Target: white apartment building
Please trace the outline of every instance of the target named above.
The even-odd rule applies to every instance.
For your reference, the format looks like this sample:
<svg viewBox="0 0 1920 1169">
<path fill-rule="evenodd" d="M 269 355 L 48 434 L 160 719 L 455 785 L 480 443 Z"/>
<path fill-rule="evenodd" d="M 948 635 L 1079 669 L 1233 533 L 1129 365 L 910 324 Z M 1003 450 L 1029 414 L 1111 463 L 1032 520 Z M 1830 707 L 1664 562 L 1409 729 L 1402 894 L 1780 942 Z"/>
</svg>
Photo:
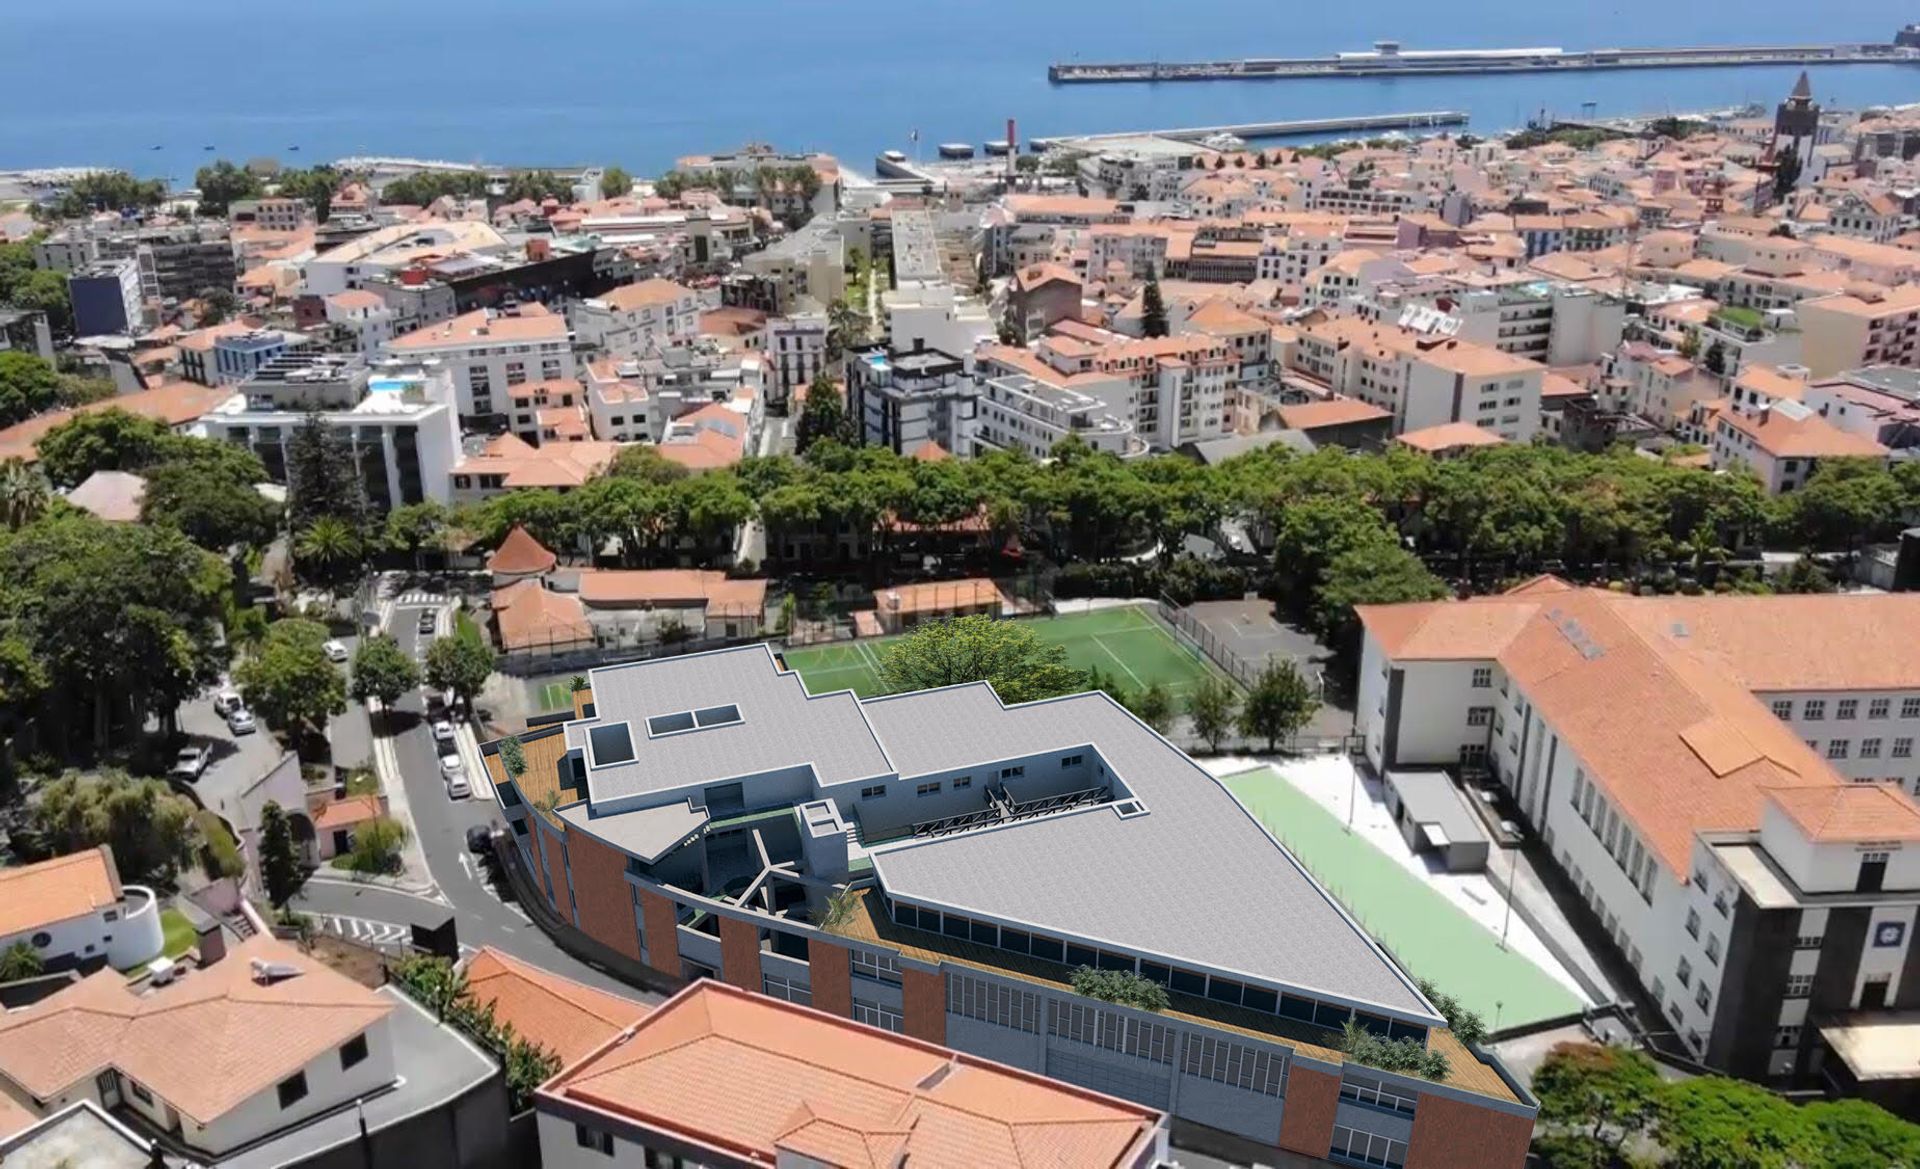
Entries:
<svg viewBox="0 0 1920 1169">
<path fill-rule="evenodd" d="M 1711 465 L 1716 470 L 1746 469 L 1756 476 L 1770 495 L 1786 493 L 1804 485 L 1824 460 L 1842 458 L 1887 459 L 1889 451 L 1876 440 L 1835 427 L 1810 407 L 1798 401 L 1781 400 L 1754 410 L 1722 410 L 1715 421 L 1710 445 Z"/>
<path fill-rule="evenodd" d="M 1264 236 L 1256 270 L 1259 279 L 1299 284 L 1337 256 L 1345 247 L 1343 231 L 1338 224 L 1295 225 L 1280 233 L 1269 233 Z"/>
<path fill-rule="evenodd" d="M 1619 404 L 1632 413 L 1647 419 L 1664 430 L 1676 430 L 1687 423 L 1696 407 L 1720 399 L 1725 389 L 1719 380 L 1676 353 L 1657 349 L 1644 342 L 1629 342 L 1622 345 L 1611 361 L 1612 376 L 1624 385 L 1624 399 Z"/>
<path fill-rule="evenodd" d="M 998 332 L 985 304 L 944 281 L 906 285 L 882 293 L 882 303 L 887 322 L 889 343 L 897 350 L 932 349 L 954 355 L 971 367 L 973 351 L 980 343 L 993 340 Z"/>
<path fill-rule="evenodd" d="M 358 289 L 332 294 L 322 299 L 327 322 L 340 328 L 353 337 L 355 351 L 365 356 L 374 356 L 394 337 L 396 314 L 381 297 L 369 290 Z"/>
<path fill-rule="evenodd" d="M 1795 310 L 1801 329 L 1801 361 L 1815 377 L 1826 377 L 1866 365 L 1920 365 L 1920 284 L 1907 284 L 1870 297 L 1843 294 L 1802 301 Z"/>
<path fill-rule="evenodd" d="M 537 304 L 528 303 L 507 311 L 481 309 L 398 336 L 383 347 L 383 355 L 414 361 L 437 361 L 452 379 L 459 418 L 465 425 L 507 411 L 507 389 L 529 381 L 550 381 L 577 378 L 578 371 L 566 319 Z"/>
<path fill-rule="evenodd" d="M 779 317 L 770 317 L 767 322 L 766 354 L 769 360 L 769 401 L 775 404 L 790 402 L 795 390 L 804 390 L 824 368 L 828 325 L 824 313 L 802 313 Z"/>
<path fill-rule="evenodd" d="M 1111 398 L 1085 389 L 1052 384 L 1022 373 L 985 379 L 977 405 L 976 446 L 985 449 L 1019 449 L 1037 458 L 1049 458 L 1054 444 L 1072 435 L 1096 450 L 1127 458 L 1146 453 L 1147 446 L 1136 433 L 1128 400 L 1132 396 L 1124 382 L 1110 378 L 1104 382 Z"/>
<path fill-rule="evenodd" d="M 1289 360 L 1292 368 L 1327 384 L 1335 392 L 1386 410 L 1393 416 L 1394 435 L 1455 422 L 1469 423 L 1511 442 L 1530 442 L 1541 426 L 1540 397 L 1546 370 L 1539 363 L 1468 341 L 1442 335 L 1424 336 L 1391 325 L 1374 325 L 1357 318 L 1335 318 L 1302 328 Z"/>
<path fill-rule="evenodd" d="M 886 447 L 901 455 L 921 455 L 931 444 L 951 454 L 967 456 L 973 453 L 976 409 L 980 388 L 961 357 L 931 349 L 897 350 L 876 346 L 847 355 L 847 410 L 866 444 Z"/>
<path fill-rule="evenodd" d="M 454 406 L 455 389 L 446 368 L 434 362 L 385 362 L 371 366 L 357 357 L 289 355 L 268 363 L 199 421 L 207 438 L 241 444 L 260 457 L 272 482 L 287 481 L 287 445 L 310 417 L 347 438 L 355 450 L 368 500 L 376 513 L 429 499 L 450 503 L 449 474 L 460 456 L 460 429 Z"/>
<path fill-rule="evenodd" d="M 699 297 L 693 290 L 669 280 L 653 278 L 612 290 L 599 297 L 582 300 L 569 306 L 568 317 L 578 343 L 620 357 L 634 357 L 691 339 L 699 333 Z"/>
<path fill-rule="evenodd" d="M 1909 594 L 1749 597 L 1630 597 L 1539 578 L 1499 598 L 1365 608 L 1357 731 L 1374 768 L 1437 766 L 1487 767 L 1530 830 L 1540 836 L 1658 1007 L 1649 1029 L 1713 1068 L 1784 1087 L 1874 1085 L 1911 1091 L 1912 1063 L 1872 1054 L 1907 1050 L 1885 1009 L 1920 1005 L 1920 964 L 1910 943 L 1920 900 L 1920 811 L 1909 797 L 1920 771 L 1913 749 L 1920 732 L 1920 662 L 1907 639 L 1887 635 L 1920 623 L 1920 598 Z"/>
</svg>

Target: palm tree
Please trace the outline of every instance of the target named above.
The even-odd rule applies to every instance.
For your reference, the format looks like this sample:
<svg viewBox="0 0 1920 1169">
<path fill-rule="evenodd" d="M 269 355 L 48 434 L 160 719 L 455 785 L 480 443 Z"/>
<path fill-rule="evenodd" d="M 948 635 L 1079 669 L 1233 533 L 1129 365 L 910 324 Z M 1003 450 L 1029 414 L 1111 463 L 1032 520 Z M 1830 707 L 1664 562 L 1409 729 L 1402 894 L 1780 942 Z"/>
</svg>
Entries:
<svg viewBox="0 0 1920 1169">
<path fill-rule="evenodd" d="M 9 529 L 17 529 L 34 521 L 46 510 L 51 497 L 48 481 L 42 473 L 19 458 L 10 458 L 0 468 L 0 517 Z"/>
<path fill-rule="evenodd" d="M 313 575 L 329 583 L 338 581 L 345 572 L 359 562 L 362 550 L 359 534 L 347 522 L 336 516 L 322 515 L 315 518 L 299 537 L 295 547 L 297 561 L 315 570 Z"/>
</svg>

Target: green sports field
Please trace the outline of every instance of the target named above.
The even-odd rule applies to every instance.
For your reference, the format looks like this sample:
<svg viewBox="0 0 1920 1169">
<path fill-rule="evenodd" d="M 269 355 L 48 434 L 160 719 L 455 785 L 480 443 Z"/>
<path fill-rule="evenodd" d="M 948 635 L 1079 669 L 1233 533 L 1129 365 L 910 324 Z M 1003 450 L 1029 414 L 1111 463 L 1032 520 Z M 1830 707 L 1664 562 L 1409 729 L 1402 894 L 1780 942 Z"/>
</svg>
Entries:
<svg viewBox="0 0 1920 1169">
<path fill-rule="evenodd" d="M 1481 1015 L 1491 1028 L 1497 1019 L 1501 1028 L 1572 1014 L 1584 1005 L 1571 990 L 1518 952 L 1500 947 L 1497 936 L 1362 836 L 1352 834 L 1320 804 L 1269 768 L 1231 775 L 1222 781 L 1380 943 L 1416 978 L 1425 978 Z"/>
<path fill-rule="evenodd" d="M 1159 683 L 1180 703 L 1204 679 L 1219 673 L 1204 657 L 1178 640 L 1171 630 L 1142 606 L 1130 606 L 1045 618 L 1019 619 L 1042 639 L 1065 647 L 1069 664 L 1081 670 L 1097 668 L 1135 690 Z M 880 680 L 881 660 L 895 637 L 789 649 L 782 654 L 789 667 L 799 672 L 809 691 L 816 694 L 849 689 L 864 698 L 885 692 Z"/>
<path fill-rule="evenodd" d="M 539 711 L 546 712 L 571 710 L 573 705 L 570 679 L 547 681 L 539 686 Z"/>
</svg>

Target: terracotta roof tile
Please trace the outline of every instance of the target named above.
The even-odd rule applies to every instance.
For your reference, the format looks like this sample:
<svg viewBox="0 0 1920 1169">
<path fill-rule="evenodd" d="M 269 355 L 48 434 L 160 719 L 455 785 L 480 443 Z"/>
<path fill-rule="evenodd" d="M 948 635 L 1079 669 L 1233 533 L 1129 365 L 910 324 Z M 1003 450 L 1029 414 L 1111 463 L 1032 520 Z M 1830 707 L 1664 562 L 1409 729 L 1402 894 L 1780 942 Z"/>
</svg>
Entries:
<svg viewBox="0 0 1920 1169">
<path fill-rule="evenodd" d="M 647 1005 L 575 982 L 510 956 L 489 945 L 472 958 L 465 969 L 469 988 L 477 1001 L 493 1005 L 497 1022 L 512 1025 L 515 1033 L 557 1054 L 564 1066 L 570 1066 L 625 1029 L 639 1022 L 651 1010 Z"/>
<path fill-rule="evenodd" d="M 32 929 L 86 915 L 115 904 L 121 896 L 121 885 L 110 854 L 104 846 L 29 865 L 0 869 L 0 937 L 24 933 Z"/>
<path fill-rule="evenodd" d="M 546 548 L 522 526 L 515 525 L 488 559 L 487 567 L 490 572 L 504 574 L 538 574 L 551 570 L 557 563 L 557 555 Z"/>
</svg>

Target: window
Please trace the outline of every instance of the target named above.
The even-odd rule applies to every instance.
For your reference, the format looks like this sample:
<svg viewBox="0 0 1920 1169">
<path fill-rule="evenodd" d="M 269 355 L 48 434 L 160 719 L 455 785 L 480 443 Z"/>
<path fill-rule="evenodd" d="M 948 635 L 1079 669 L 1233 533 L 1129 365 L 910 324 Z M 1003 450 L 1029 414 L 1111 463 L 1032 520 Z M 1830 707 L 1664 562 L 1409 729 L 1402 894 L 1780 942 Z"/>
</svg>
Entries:
<svg viewBox="0 0 1920 1169">
<path fill-rule="evenodd" d="M 1024 765 L 1001 768 L 1000 779 L 1005 779 L 1017 777 L 1024 775 Z"/>
<path fill-rule="evenodd" d="M 277 1084 L 279 1108 L 286 1109 L 307 1096 L 308 1090 L 304 1072 L 299 1072 Z"/>
<path fill-rule="evenodd" d="M 864 800 L 885 798 L 888 789 L 883 785 L 874 785 L 861 788 L 860 798 Z"/>
<path fill-rule="evenodd" d="M 1787 980 L 1784 997 L 1790 999 L 1810 997 L 1813 975 L 1790 975 Z"/>
<path fill-rule="evenodd" d="M 1493 707 L 1473 707 L 1468 710 L 1467 723 L 1468 727 L 1486 727 L 1492 722 Z"/>
<path fill-rule="evenodd" d="M 1406 1160 L 1407 1145 L 1403 1142 L 1341 1126 L 1335 1126 L 1329 1156 L 1337 1162 L 1356 1165 L 1380 1166 L 1386 1169 L 1399 1169 Z"/>
<path fill-rule="evenodd" d="M 1698 940 L 1700 933 L 1700 916 L 1696 909 L 1689 908 L 1685 923 L 1685 928 L 1690 937 Z"/>
<path fill-rule="evenodd" d="M 1692 972 L 1690 962 L 1683 956 L 1679 961 L 1676 971 L 1676 980 L 1682 987 L 1691 986 Z"/>
<path fill-rule="evenodd" d="M 1492 683 L 1492 669 L 1488 667 L 1478 667 L 1473 670 L 1471 683 L 1474 688 L 1490 688 Z"/>
<path fill-rule="evenodd" d="M 1841 699 L 1836 702 L 1835 713 L 1836 720 L 1852 720 L 1856 718 L 1858 704 L 1856 699 Z"/>
<path fill-rule="evenodd" d="M 1810 699 L 1803 704 L 1803 718 L 1808 721 L 1819 721 L 1825 719 L 1826 700 Z"/>
<path fill-rule="evenodd" d="M 1902 699 L 1900 718 L 1905 719 L 1913 719 L 1920 718 L 1920 697 L 1907 697 Z"/>
<path fill-rule="evenodd" d="M 576 1145 L 581 1148 L 590 1149 L 607 1156 L 613 1155 L 613 1139 L 611 1133 L 598 1130 L 577 1122 L 576 1127 Z"/>
<path fill-rule="evenodd" d="M 917 797 L 925 797 L 939 794 L 942 788 L 940 780 L 917 785 L 916 793 Z"/>
<path fill-rule="evenodd" d="M 970 788 L 972 781 L 971 775 L 965 775 L 953 778 L 951 785 L 954 790 L 960 790 Z"/>
<path fill-rule="evenodd" d="M 1886 719 L 1889 714 L 1890 700 L 1885 698 L 1879 698 L 1870 700 L 1868 712 L 1868 719 Z"/>
<path fill-rule="evenodd" d="M 1412 1115 L 1416 1108 L 1416 1100 L 1412 1095 L 1399 1092 L 1391 1088 L 1362 1077 L 1342 1080 L 1340 1092 L 1342 1098 L 1370 1107 Z"/>
<path fill-rule="evenodd" d="M 857 1022 L 897 1033 L 903 1032 L 904 1022 L 901 1012 L 876 1004 L 864 1002 L 856 999 L 852 1005 L 852 1017 Z"/>
<path fill-rule="evenodd" d="M 1080 754 L 1065 756 L 1061 758 L 1060 764 L 1063 768 L 1079 766 L 1083 763 L 1084 756 Z M 1012 769 L 1014 774 L 1018 774 L 1024 769 Z"/>
<path fill-rule="evenodd" d="M 810 989 L 806 984 L 780 977 L 765 975 L 763 979 L 763 991 L 768 997 L 790 1002 L 804 1006 L 812 1006 Z"/>
<path fill-rule="evenodd" d="M 1819 949 L 1822 945 L 1824 940 L 1823 935 L 1797 935 L 1795 942 L 1795 949 Z"/>
<path fill-rule="evenodd" d="M 1831 760 L 1843 760 L 1849 758 L 1851 740 L 1836 739 L 1828 742 L 1826 753 L 1827 758 Z"/>
<path fill-rule="evenodd" d="M 1720 957 L 1720 944 L 1717 936 L 1709 935 L 1706 942 L 1705 949 L 1706 956 L 1711 963 L 1718 965 Z"/>
<path fill-rule="evenodd" d="M 154 1101 L 152 1094 L 137 1081 L 128 1080 L 127 1084 L 131 1093 L 135 1098 L 143 1103 L 151 1105 Z"/>
<path fill-rule="evenodd" d="M 1895 737 L 1891 743 L 1891 758 L 1902 759 L 1911 757 L 1913 741 L 1912 737 Z"/>
<path fill-rule="evenodd" d="M 1005 984 L 952 973 L 948 978 L 948 1010 L 952 1013 L 1031 1034 L 1040 1034 L 1040 1002 L 1037 995 Z"/>
<path fill-rule="evenodd" d="M 900 984 L 902 980 L 898 954 L 856 949 L 850 952 L 850 970 L 853 975 L 884 983 Z"/>
<path fill-rule="evenodd" d="M 1790 1049 L 1798 1047 L 1801 1034 L 1801 1027 L 1797 1025 L 1780 1026 L 1776 1031 L 1774 1045 L 1776 1049 Z"/>
<path fill-rule="evenodd" d="M 1698 988 L 1695 997 L 1696 1004 L 1702 1011 L 1710 1013 L 1711 995 L 1709 989 L 1703 981 Z"/>
<path fill-rule="evenodd" d="M 1882 741 L 1879 737 L 1868 737 L 1861 740 L 1860 744 L 1859 759 L 1876 759 L 1880 757 Z"/>
<path fill-rule="evenodd" d="M 1185 1044 L 1184 1070 L 1186 1074 L 1241 1088 L 1258 1094 L 1277 1096 L 1284 1091 L 1287 1067 L 1285 1057 L 1279 1052 L 1261 1049 L 1226 1040 L 1189 1034 Z"/>
<path fill-rule="evenodd" d="M 1792 719 L 1792 700 L 1775 700 L 1771 705 L 1774 716 L 1784 721 Z"/>
<path fill-rule="evenodd" d="M 350 1040 L 339 1049 L 342 1070 L 350 1069 L 366 1059 L 368 1055 L 368 1042 L 364 1033 Z"/>
</svg>

